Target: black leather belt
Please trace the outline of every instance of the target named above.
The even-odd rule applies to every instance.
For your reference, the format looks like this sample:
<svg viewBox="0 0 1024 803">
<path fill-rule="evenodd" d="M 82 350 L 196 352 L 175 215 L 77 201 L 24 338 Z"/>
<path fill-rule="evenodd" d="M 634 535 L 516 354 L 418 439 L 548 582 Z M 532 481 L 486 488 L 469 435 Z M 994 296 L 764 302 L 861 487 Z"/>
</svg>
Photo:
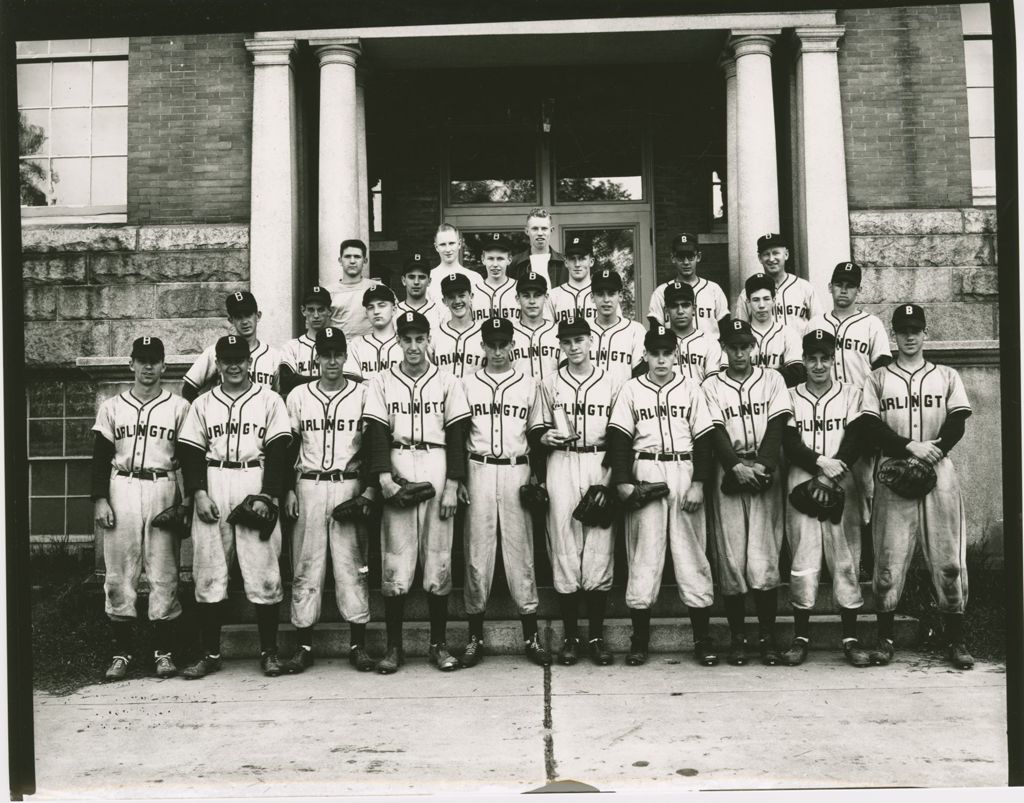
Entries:
<svg viewBox="0 0 1024 803">
<path fill-rule="evenodd" d="M 347 471 L 336 470 L 329 472 L 308 472 L 300 474 L 300 479 L 306 480 L 329 481 L 333 481 L 354 480 L 359 478 L 359 473 L 354 471 Z"/>
<path fill-rule="evenodd" d="M 580 447 L 570 445 L 553 447 L 556 451 L 562 451 L 578 453 L 597 453 L 606 451 L 605 446 L 588 446 Z"/>
<path fill-rule="evenodd" d="M 130 477 L 137 479 L 150 480 L 162 479 L 171 476 L 171 472 L 162 470 L 148 470 L 130 471 L 117 469 L 115 473 L 119 476 Z"/>
<path fill-rule="evenodd" d="M 667 453 L 647 452 L 636 452 L 635 457 L 639 460 L 652 460 L 662 462 L 678 462 L 691 460 L 691 453 L 687 452 L 671 452 Z"/>
<path fill-rule="evenodd" d="M 525 455 L 509 458 L 502 458 L 485 455 L 474 454 L 470 453 L 469 459 L 475 462 L 486 464 L 499 465 L 521 465 L 528 463 L 528 457 Z"/>
<path fill-rule="evenodd" d="M 243 462 L 224 460 L 213 460 L 207 459 L 207 465 L 212 467 L 238 469 L 259 467 L 261 463 L 259 459 Z"/>
<path fill-rule="evenodd" d="M 436 449 L 445 448 L 439 445 L 424 443 L 407 444 L 393 443 L 391 448 L 402 450 L 417 450 L 428 451 L 432 449 Z"/>
</svg>

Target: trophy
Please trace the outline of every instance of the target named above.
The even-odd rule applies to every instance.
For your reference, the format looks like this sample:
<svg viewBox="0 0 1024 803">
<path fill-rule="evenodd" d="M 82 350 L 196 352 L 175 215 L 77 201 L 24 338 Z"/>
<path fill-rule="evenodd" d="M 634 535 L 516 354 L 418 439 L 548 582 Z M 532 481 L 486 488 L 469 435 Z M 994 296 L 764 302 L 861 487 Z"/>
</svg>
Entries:
<svg viewBox="0 0 1024 803">
<path fill-rule="evenodd" d="M 563 438 L 567 441 L 572 441 L 577 440 L 580 436 L 576 431 L 571 418 L 568 413 L 565 403 L 560 401 L 557 397 L 549 400 L 552 411 L 554 426 L 554 432 Z M 547 395 L 547 389 L 541 384 L 542 391 Z"/>
</svg>

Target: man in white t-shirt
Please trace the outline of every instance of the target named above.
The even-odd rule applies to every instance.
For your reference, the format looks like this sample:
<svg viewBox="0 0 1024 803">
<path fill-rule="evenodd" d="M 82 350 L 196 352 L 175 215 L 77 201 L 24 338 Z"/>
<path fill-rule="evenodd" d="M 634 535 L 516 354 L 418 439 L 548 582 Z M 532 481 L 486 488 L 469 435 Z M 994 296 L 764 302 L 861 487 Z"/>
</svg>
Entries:
<svg viewBox="0 0 1024 803">
<path fill-rule="evenodd" d="M 434 247 L 440 258 L 440 264 L 432 269 L 430 273 L 430 283 L 427 290 L 427 298 L 434 302 L 443 306 L 444 302 L 440 287 L 442 279 L 454 273 L 466 275 L 474 292 L 483 281 L 483 276 L 476 271 L 465 267 L 461 264 L 461 260 L 464 243 L 459 229 L 449 223 L 443 223 L 438 227 L 434 240 Z"/>
<path fill-rule="evenodd" d="M 363 241 L 356 239 L 348 239 L 341 243 L 339 261 L 342 268 L 342 275 L 339 283 L 330 288 L 332 309 L 331 318 L 331 325 L 342 330 L 348 339 L 368 334 L 372 329 L 363 304 L 363 293 L 379 282 L 364 275 L 364 270 L 367 263 L 367 246 Z"/>
<path fill-rule="evenodd" d="M 514 256 L 507 272 L 508 276 L 517 280 L 526 274 L 532 272 L 544 277 L 550 288 L 568 282 L 569 273 L 563 256 L 551 247 L 550 242 L 553 235 L 552 218 L 548 211 L 542 208 L 534 208 L 528 215 L 525 231 L 530 241 L 530 249 Z"/>
</svg>

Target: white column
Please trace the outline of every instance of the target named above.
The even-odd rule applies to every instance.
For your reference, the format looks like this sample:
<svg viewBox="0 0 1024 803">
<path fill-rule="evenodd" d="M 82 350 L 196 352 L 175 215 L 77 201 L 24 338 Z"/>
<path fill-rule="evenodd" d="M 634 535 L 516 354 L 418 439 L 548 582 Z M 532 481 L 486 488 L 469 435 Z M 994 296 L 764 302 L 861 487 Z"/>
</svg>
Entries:
<svg viewBox="0 0 1024 803">
<path fill-rule="evenodd" d="M 720 62 L 725 78 L 727 125 L 726 210 L 728 233 L 728 257 L 731 294 L 736 295 L 743 279 L 740 267 L 738 187 L 740 183 L 737 149 L 737 129 L 736 63 L 733 57 L 724 54 Z"/>
<path fill-rule="evenodd" d="M 291 39 L 269 40 L 246 40 L 246 47 L 252 54 L 254 65 L 254 82 L 251 160 L 250 265 L 250 288 L 264 312 L 260 327 L 260 340 L 279 345 L 294 336 L 293 326 L 297 308 L 296 287 L 299 281 L 298 247 L 299 229 L 296 119 L 292 59 L 297 43 Z"/>
<path fill-rule="evenodd" d="M 738 189 L 738 241 L 741 277 L 745 278 L 761 269 L 756 252 L 756 240 L 761 234 L 779 231 L 778 179 L 771 54 L 774 37 L 780 29 L 751 31 L 734 31 L 730 41 L 736 67 L 736 122 L 737 154 L 740 182 Z"/>
<path fill-rule="evenodd" d="M 802 185 L 799 199 L 801 203 L 800 218 L 804 223 L 803 246 L 807 277 L 820 292 L 824 291 L 836 263 L 850 260 L 850 238 L 844 139 L 837 56 L 839 39 L 844 34 L 844 25 L 795 29 L 799 50 L 797 61 L 797 88 L 800 130 L 797 160 Z"/>
<path fill-rule="evenodd" d="M 361 51 L 357 39 L 311 39 L 310 44 L 316 48 L 320 69 L 318 211 L 318 272 L 320 285 L 329 286 L 337 282 L 340 275 L 338 260 L 340 243 L 345 239 L 360 237 L 357 118 L 356 63 Z"/>
<path fill-rule="evenodd" d="M 364 69 L 358 69 L 356 79 L 356 93 L 357 113 L 356 124 L 357 146 L 357 171 L 359 214 L 359 236 L 368 247 L 370 241 L 369 218 L 369 198 L 367 156 L 365 92 L 366 73 Z M 369 270 L 369 260 L 365 269 Z"/>
</svg>

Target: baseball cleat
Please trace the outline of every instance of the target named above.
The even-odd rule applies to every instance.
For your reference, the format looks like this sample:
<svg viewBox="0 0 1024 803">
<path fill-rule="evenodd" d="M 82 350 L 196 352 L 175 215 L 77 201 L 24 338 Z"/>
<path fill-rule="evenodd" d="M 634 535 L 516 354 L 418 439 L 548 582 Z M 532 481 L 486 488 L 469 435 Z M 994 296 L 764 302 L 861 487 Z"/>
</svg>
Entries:
<svg viewBox="0 0 1024 803">
<path fill-rule="evenodd" d="M 105 673 L 104 678 L 107 681 L 117 681 L 122 680 L 126 677 L 129 666 L 131 662 L 131 656 L 114 656 L 112 661 Z"/>
<path fill-rule="evenodd" d="M 281 663 L 281 670 L 286 673 L 291 674 L 298 674 L 303 672 L 308 668 L 314 665 L 314 659 L 311 649 L 307 649 L 300 645 L 289 659 Z"/>
<path fill-rule="evenodd" d="M 482 661 L 484 654 L 484 646 L 483 641 L 474 635 L 470 639 L 465 648 L 460 660 L 462 667 L 473 667 Z"/>
<path fill-rule="evenodd" d="M 697 662 L 703 666 L 716 666 L 719 662 L 719 656 L 713 645 L 712 640 L 710 638 L 697 640 L 694 644 L 694 655 Z"/>
<path fill-rule="evenodd" d="M 363 645 L 351 645 L 348 659 L 350 663 L 357 671 L 364 672 L 372 671 L 377 665 L 373 658 L 370 656 Z"/>
<path fill-rule="evenodd" d="M 558 654 L 558 660 L 562 665 L 569 666 L 577 664 L 580 644 L 578 638 L 564 638 L 563 645 L 561 650 Z"/>
<path fill-rule="evenodd" d="M 786 666 L 797 666 L 803 663 L 807 657 L 809 646 L 809 639 L 802 637 L 795 637 L 791 643 L 790 647 L 780 656 L 782 664 Z"/>
<path fill-rule="evenodd" d="M 547 667 L 551 665 L 553 660 L 550 652 L 541 645 L 537 636 L 532 639 L 525 642 L 525 653 L 528 659 L 535 664 L 542 667 Z"/>
<path fill-rule="evenodd" d="M 883 638 L 878 641 L 875 649 L 869 652 L 869 658 L 872 664 L 876 666 L 884 666 L 889 664 L 892 660 L 894 656 L 894 644 L 892 640 L 887 638 Z"/>
<path fill-rule="evenodd" d="M 603 638 L 591 639 L 588 643 L 588 650 L 592 663 L 599 666 L 605 666 L 613 664 L 614 660 L 614 656 L 605 646 Z"/>
<path fill-rule="evenodd" d="M 449 653 L 446 642 L 440 642 L 429 646 L 428 657 L 430 664 L 437 667 L 440 671 L 449 672 L 458 669 L 460 665 L 458 659 Z"/>
<path fill-rule="evenodd" d="M 164 679 L 174 677 L 177 673 L 177 668 L 174 664 L 170 653 L 161 653 L 157 652 L 154 654 L 155 670 L 157 678 Z"/>
<path fill-rule="evenodd" d="M 215 657 L 207 655 L 198 661 L 182 670 L 181 677 L 189 680 L 202 678 L 209 674 L 220 670 L 222 666 L 222 661 L 220 657 Z"/>
<path fill-rule="evenodd" d="M 961 642 L 956 644 L 950 644 L 948 647 L 948 658 L 956 668 L 965 670 L 973 668 L 974 664 L 974 659 L 968 651 L 964 643 Z"/>
<path fill-rule="evenodd" d="M 729 652 L 727 657 L 727 661 L 730 665 L 737 666 L 742 666 L 748 664 L 748 658 L 747 653 L 748 643 L 746 637 L 741 635 L 734 635 L 732 638 Z"/>
<path fill-rule="evenodd" d="M 852 639 L 843 643 L 842 649 L 848 663 L 853 667 L 861 668 L 870 666 L 872 662 L 870 654 L 865 650 L 860 647 L 858 640 Z"/>
<path fill-rule="evenodd" d="M 283 667 L 276 651 L 269 651 L 261 653 L 260 666 L 265 676 L 270 677 L 276 677 L 282 674 Z"/>
<path fill-rule="evenodd" d="M 639 666 L 646 663 L 648 656 L 648 644 L 639 642 L 631 638 L 631 645 L 629 653 L 625 657 L 626 664 L 630 666 Z"/>
<path fill-rule="evenodd" d="M 774 666 L 781 663 L 781 656 L 771 637 L 759 638 L 759 646 L 762 664 L 766 666 Z"/>
<path fill-rule="evenodd" d="M 377 672 L 381 674 L 392 674 L 398 671 L 399 667 L 404 663 L 404 656 L 402 648 L 394 646 L 388 646 L 381 660 L 377 662 L 376 667 Z"/>
</svg>

